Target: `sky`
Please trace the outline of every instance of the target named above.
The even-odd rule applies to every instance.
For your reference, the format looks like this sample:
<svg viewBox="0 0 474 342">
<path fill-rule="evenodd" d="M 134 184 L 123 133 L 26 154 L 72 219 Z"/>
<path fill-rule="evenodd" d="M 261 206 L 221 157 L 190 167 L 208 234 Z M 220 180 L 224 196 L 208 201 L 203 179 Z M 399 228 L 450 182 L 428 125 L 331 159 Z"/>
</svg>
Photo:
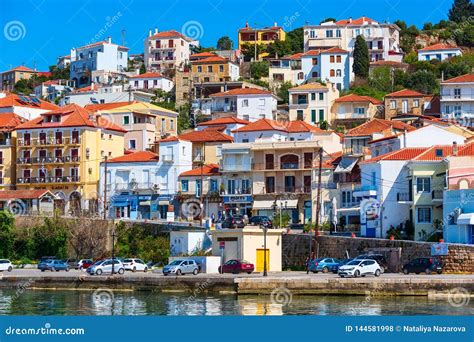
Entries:
<svg viewBox="0 0 474 342">
<path fill-rule="evenodd" d="M 426 22 L 436 23 L 442 19 L 446 19 L 453 0 L 236 0 L 59 0 L 0 0 L 0 72 L 19 65 L 23 65 L 43 71 L 47 70 L 49 65 L 55 64 L 58 56 L 69 54 L 71 48 L 111 37 L 113 42 L 127 45 L 130 49 L 130 53 L 143 53 L 144 41 L 150 29 L 158 28 L 159 31 L 174 29 L 200 41 L 203 46 L 215 46 L 219 36 L 229 36 L 236 43 L 238 29 L 245 26 L 246 21 L 249 25 L 258 27 L 271 26 L 276 22 L 287 31 L 309 24 L 317 24 L 322 20 L 329 17 L 340 19 L 351 17 L 367 16 L 380 22 L 386 21 L 391 22 L 400 19 L 420 27 Z"/>
</svg>

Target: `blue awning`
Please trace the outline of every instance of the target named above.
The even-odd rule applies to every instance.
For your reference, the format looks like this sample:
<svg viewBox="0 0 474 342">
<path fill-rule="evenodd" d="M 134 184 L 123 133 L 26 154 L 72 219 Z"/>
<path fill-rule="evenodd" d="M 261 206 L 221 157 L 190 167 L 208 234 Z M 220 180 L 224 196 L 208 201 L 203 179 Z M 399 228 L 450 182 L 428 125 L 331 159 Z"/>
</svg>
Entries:
<svg viewBox="0 0 474 342">
<path fill-rule="evenodd" d="M 113 202 L 112 205 L 114 207 L 125 207 L 129 205 L 129 203 L 127 202 Z"/>
</svg>

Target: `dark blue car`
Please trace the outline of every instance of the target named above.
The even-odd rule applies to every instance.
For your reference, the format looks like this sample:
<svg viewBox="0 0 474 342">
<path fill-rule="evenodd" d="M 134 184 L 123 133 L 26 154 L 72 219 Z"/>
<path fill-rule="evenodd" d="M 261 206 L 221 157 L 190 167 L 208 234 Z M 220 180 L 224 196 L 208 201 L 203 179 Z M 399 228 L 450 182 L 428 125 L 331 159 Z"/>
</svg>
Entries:
<svg viewBox="0 0 474 342">
<path fill-rule="evenodd" d="M 67 272 L 69 271 L 69 267 L 70 267 L 68 263 L 64 261 L 55 259 L 57 260 L 47 260 L 43 261 L 38 264 L 38 269 L 40 269 L 43 273 L 45 270 L 56 271 L 64 270 Z"/>
</svg>

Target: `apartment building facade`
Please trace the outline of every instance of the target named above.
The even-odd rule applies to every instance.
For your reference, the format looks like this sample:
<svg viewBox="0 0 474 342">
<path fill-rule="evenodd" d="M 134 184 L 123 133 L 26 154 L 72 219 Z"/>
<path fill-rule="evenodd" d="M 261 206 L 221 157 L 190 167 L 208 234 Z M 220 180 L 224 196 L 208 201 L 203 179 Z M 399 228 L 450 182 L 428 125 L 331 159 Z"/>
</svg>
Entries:
<svg viewBox="0 0 474 342">
<path fill-rule="evenodd" d="M 143 90 L 152 89 L 159 89 L 165 92 L 170 92 L 174 87 L 174 82 L 160 73 L 152 72 L 146 72 L 146 73 L 133 76 L 129 78 L 129 86 L 133 89 L 145 89 Z"/>
<path fill-rule="evenodd" d="M 383 102 L 369 96 L 362 96 L 354 94 L 349 94 L 344 96 L 343 96 L 336 99 L 331 109 L 331 117 L 330 122 L 334 122 L 336 125 L 345 123 L 346 122 L 359 122 L 359 124 L 372 119 L 378 116 L 383 116 Z"/>
<path fill-rule="evenodd" d="M 281 41 L 285 41 L 286 37 L 286 34 L 282 27 L 278 26 L 276 22 L 272 27 L 256 28 L 251 28 L 247 22 L 245 27 L 238 30 L 238 50 L 242 50 L 243 46 L 247 44 L 253 45 L 267 45 L 277 40 Z M 268 56 L 268 53 L 264 52 L 265 53 L 257 53 L 256 59 L 259 60 L 264 57 Z"/>
<path fill-rule="evenodd" d="M 231 81 L 237 81 L 240 76 L 240 69 L 239 65 L 225 58 L 215 55 L 204 58 L 201 58 L 191 61 L 191 66 L 192 78 L 194 83 L 222 82 Z"/>
<path fill-rule="evenodd" d="M 0 73 L 0 89 L 3 91 L 11 91 L 14 89 L 14 85 L 19 81 L 23 79 L 28 79 L 37 74 L 38 72 L 30 68 L 23 66 L 18 66 L 14 68 Z"/>
<path fill-rule="evenodd" d="M 440 82 L 441 90 L 440 92 L 441 96 L 441 117 L 446 120 L 456 121 L 466 127 L 474 127 L 474 74 L 471 73 Z"/>
<path fill-rule="evenodd" d="M 452 45 L 441 43 L 431 45 L 418 50 L 418 61 L 427 61 L 436 60 L 443 61 L 447 59 L 462 55 L 462 51 L 459 47 Z"/>
<path fill-rule="evenodd" d="M 13 189 L 16 182 L 15 178 L 16 172 L 16 135 L 15 128 L 26 121 L 25 119 L 13 113 L 1 113 L 0 116 L 0 190 L 4 190 Z"/>
</svg>

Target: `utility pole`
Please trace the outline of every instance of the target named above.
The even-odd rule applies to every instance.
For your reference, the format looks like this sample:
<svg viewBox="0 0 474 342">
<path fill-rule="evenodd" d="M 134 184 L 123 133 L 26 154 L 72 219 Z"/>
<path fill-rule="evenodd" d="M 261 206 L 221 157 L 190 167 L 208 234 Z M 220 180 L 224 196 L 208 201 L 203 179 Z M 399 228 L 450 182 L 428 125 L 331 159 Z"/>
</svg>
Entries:
<svg viewBox="0 0 474 342">
<path fill-rule="evenodd" d="M 315 234 L 314 247 L 313 252 L 316 252 L 317 241 L 316 239 L 319 233 L 320 212 L 321 192 L 321 186 L 322 170 L 322 166 L 323 150 L 321 146 L 319 149 L 319 159 L 318 180 L 317 199 L 316 208 L 315 229 Z"/>
<path fill-rule="evenodd" d="M 258 61 L 257 60 L 257 37 L 258 33 L 257 28 L 255 23 L 255 29 L 254 33 L 255 31 L 254 38 L 254 62 Z"/>
<path fill-rule="evenodd" d="M 203 190 L 204 186 L 203 181 L 203 172 L 205 157 L 205 142 L 203 142 L 203 151 L 201 155 L 201 159 L 200 166 L 201 167 L 200 174 L 200 221 L 200 225 L 202 228 L 203 224 L 204 204 L 203 201 Z"/>
<path fill-rule="evenodd" d="M 104 191 L 103 208 L 104 212 L 103 215 L 104 220 L 108 219 L 107 218 L 107 175 L 108 169 L 107 156 L 105 156 L 104 165 Z"/>
<path fill-rule="evenodd" d="M 129 84 L 128 91 L 128 102 L 131 103 L 131 101 L 132 89 L 130 85 Z"/>
</svg>

